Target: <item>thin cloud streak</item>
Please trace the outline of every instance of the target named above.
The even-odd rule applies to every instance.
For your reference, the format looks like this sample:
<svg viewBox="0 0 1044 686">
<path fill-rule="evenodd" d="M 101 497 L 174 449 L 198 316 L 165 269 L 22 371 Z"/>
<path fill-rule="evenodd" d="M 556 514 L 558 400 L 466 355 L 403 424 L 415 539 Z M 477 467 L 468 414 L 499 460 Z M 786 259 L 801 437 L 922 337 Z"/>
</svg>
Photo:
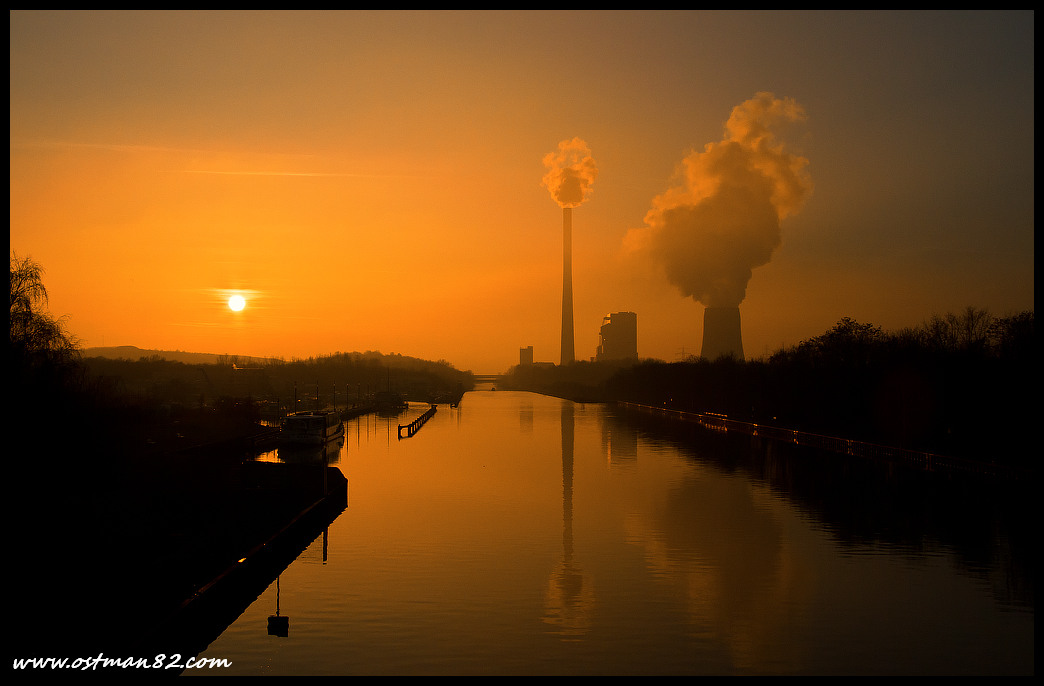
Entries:
<svg viewBox="0 0 1044 686">
<path fill-rule="evenodd" d="M 54 140 L 13 140 L 11 142 L 11 148 L 79 149 L 95 149 L 122 152 L 135 152 L 152 153 L 156 152 L 171 153 L 214 154 L 218 151 L 210 150 L 151 145 L 108 143 L 100 143 Z"/>
<path fill-rule="evenodd" d="M 151 153 L 209 155 L 231 155 L 228 151 L 210 149 L 175 147 L 156 145 L 86 142 L 59 140 L 19 140 L 13 139 L 10 144 L 12 149 L 89 149 L 128 153 Z M 434 178 L 436 175 L 409 173 L 387 174 L 360 172 L 306 172 L 273 170 L 263 171 L 216 169 L 166 169 L 165 173 L 202 174 L 240 176 L 283 176 L 347 178 L 402 179 Z M 317 159 L 318 155 L 307 153 L 280 153 L 252 153 L 252 155 Z"/>
<path fill-rule="evenodd" d="M 202 174 L 223 175 L 262 176 L 289 176 L 312 177 L 335 177 L 358 178 L 422 178 L 421 175 L 352 173 L 346 172 L 299 172 L 219 170 L 167 170 L 168 173 Z"/>
</svg>

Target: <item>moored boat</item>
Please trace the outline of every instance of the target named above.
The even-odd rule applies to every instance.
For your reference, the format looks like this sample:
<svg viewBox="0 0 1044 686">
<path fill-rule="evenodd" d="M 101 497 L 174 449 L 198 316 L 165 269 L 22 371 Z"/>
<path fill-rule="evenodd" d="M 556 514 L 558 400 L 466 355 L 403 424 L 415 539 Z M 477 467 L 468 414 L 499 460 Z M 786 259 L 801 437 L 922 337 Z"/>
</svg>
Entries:
<svg viewBox="0 0 1044 686">
<path fill-rule="evenodd" d="M 404 396 L 398 393 L 389 391 L 378 391 L 375 395 L 375 402 L 378 412 L 396 412 L 407 409 L 408 404 Z"/>
<path fill-rule="evenodd" d="M 283 443 L 321 445 L 344 436 L 344 425 L 339 413 L 331 411 L 311 411 L 309 412 L 298 412 L 287 416 L 282 423 L 281 439 Z"/>
</svg>

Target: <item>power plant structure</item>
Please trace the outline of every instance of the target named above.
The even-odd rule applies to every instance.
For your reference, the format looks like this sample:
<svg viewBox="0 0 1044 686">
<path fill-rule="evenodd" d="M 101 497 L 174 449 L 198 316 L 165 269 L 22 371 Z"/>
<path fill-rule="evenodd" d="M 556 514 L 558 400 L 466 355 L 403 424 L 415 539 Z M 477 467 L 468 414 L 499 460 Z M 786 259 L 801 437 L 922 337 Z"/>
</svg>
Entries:
<svg viewBox="0 0 1044 686">
<path fill-rule="evenodd" d="M 637 360 L 637 315 L 633 312 L 619 312 L 605 315 L 600 330 L 599 337 L 600 341 L 595 358 L 597 361 L 610 360 Z"/>
<path fill-rule="evenodd" d="M 705 311 L 702 348 L 701 357 L 711 361 L 730 356 L 737 361 L 744 361 L 741 333 L 740 316 L 739 307 L 707 307 Z"/>
<path fill-rule="evenodd" d="M 561 352 L 560 365 L 572 364 L 575 360 L 571 263 L 571 207 L 563 207 L 563 264 L 562 330 L 561 339 Z"/>
<path fill-rule="evenodd" d="M 534 364 L 534 350 L 532 345 L 520 348 L 520 354 L 519 365 L 530 365 Z"/>
</svg>

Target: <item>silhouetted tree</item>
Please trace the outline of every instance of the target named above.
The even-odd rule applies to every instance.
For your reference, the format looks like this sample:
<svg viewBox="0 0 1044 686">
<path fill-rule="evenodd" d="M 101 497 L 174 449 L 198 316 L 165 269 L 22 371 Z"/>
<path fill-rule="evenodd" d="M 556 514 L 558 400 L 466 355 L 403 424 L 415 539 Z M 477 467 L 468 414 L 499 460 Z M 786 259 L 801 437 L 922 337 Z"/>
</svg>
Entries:
<svg viewBox="0 0 1044 686">
<path fill-rule="evenodd" d="M 43 268 L 30 258 L 20 258 L 12 252 L 10 263 L 10 342 L 13 354 L 27 361 L 64 362 L 74 357 L 78 351 L 76 339 L 67 332 L 62 321 L 52 317 L 46 312 L 47 292 L 42 280 Z"/>
<path fill-rule="evenodd" d="M 926 346 L 939 350 L 980 352 L 986 349 L 993 320 L 986 310 L 979 310 L 969 305 L 961 314 L 948 313 L 943 316 L 935 315 L 922 327 Z"/>
<path fill-rule="evenodd" d="M 619 372 L 606 382 L 606 397 L 680 409 L 727 414 L 732 418 L 973 459 L 1028 464 L 1032 462 L 1022 444 L 1031 435 L 1023 428 L 1032 425 L 1034 406 L 1024 400 L 1031 396 L 1036 352 L 1032 310 L 996 320 L 983 311 L 969 306 L 957 314 L 935 315 L 920 326 L 885 333 L 879 326 L 844 317 L 827 332 L 776 352 L 763 362 L 712 364 L 698 361 L 640 364 Z"/>
<path fill-rule="evenodd" d="M 54 319 L 46 310 L 47 293 L 42 280 L 43 268 L 31 258 L 20 258 L 12 252 L 10 263 L 10 302 L 8 366 L 5 388 L 8 396 L 8 421 L 24 436 L 42 440 L 33 440 L 34 454 L 39 458 L 49 451 L 59 452 L 58 435 L 75 435 L 88 425 L 85 419 L 81 425 L 75 422 L 84 419 L 84 410 L 89 407 L 83 396 L 84 371 L 79 362 L 79 352 L 75 338 L 66 331 L 62 321 Z M 47 465 L 46 458 L 38 461 L 18 460 L 14 468 L 27 470 L 30 465 Z M 62 417 L 61 431 L 56 432 L 55 416 Z M 19 477 L 12 482 L 21 483 L 26 480 Z"/>
<path fill-rule="evenodd" d="M 1030 363 L 1030 355 L 1035 354 L 1034 314 L 1032 310 L 993 320 L 989 327 L 989 338 L 991 349 L 999 358 L 1014 362 Z"/>
<path fill-rule="evenodd" d="M 838 361 L 847 362 L 851 361 L 850 356 L 855 353 L 865 354 L 874 345 L 882 342 L 883 338 L 881 327 L 867 323 L 860 323 L 849 317 L 843 317 L 834 327 L 825 333 L 799 344 L 799 348 L 803 348 L 817 355 L 823 355 L 831 357 Z"/>
</svg>

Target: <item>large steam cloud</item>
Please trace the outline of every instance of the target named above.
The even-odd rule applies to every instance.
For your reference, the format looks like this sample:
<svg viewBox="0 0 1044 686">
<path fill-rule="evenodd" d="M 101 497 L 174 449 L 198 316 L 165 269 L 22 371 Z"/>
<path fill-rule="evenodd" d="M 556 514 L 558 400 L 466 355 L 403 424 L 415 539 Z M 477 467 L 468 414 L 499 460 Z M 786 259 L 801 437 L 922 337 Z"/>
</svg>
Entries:
<svg viewBox="0 0 1044 686">
<path fill-rule="evenodd" d="M 790 153 L 777 137 L 779 128 L 806 120 L 804 109 L 791 98 L 780 99 L 763 92 L 734 108 L 726 124 L 724 140 L 707 144 L 702 152 L 694 151 L 683 161 L 678 184 L 655 198 L 637 237 L 656 260 L 664 266 L 669 281 L 683 293 L 708 307 L 736 307 L 743 301 L 754 268 L 768 263 L 781 241 L 780 220 L 800 210 L 812 189 L 806 158 Z"/>
<path fill-rule="evenodd" d="M 587 200 L 598 171 L 588 146 L 582 139 L 576 137 L 570 140 L 564 140 L 559 143 L 557 151 L 551 152 L 544 156 L 543 162 L 548 169 L 541 183 L 548 189 L 555 200 L 561 207 L 576 207 Z"/>
</svg>

